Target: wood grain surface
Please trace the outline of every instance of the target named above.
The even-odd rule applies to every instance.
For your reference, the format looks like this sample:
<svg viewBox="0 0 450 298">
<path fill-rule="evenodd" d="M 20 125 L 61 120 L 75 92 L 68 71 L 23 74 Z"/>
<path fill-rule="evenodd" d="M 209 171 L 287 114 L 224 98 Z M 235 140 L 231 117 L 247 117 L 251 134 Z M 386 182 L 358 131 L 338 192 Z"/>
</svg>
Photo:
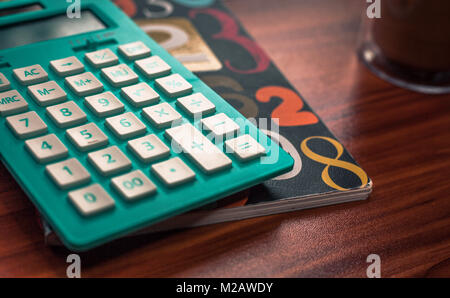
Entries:
<svg viewBox="0 0 450 298">
<path fill-rule="evenodd" d="M 227 0 L 225 2 L 332 131 L 349 150 L 374 181 L 375 189 L 367 201 L 289 213 L 117 241 L 81 255 L 82 277 L 366 277 L 366 259 L 369 254 L 378 254 L 381 258 L 381 273 L 383 277 L 403 277 L 450 276 L 450 95 L 428 96 L 400 89 L 377 78 L 359 63 L 355 55 L 355 46 L 365 1 L 353 0 Z M 31 204 L 4 167 L 0 165 L 0 277 L 64 277 L 66 273 L 66 258 L 69 253 L 66 249 L 46 247 Z"/>
</svg>

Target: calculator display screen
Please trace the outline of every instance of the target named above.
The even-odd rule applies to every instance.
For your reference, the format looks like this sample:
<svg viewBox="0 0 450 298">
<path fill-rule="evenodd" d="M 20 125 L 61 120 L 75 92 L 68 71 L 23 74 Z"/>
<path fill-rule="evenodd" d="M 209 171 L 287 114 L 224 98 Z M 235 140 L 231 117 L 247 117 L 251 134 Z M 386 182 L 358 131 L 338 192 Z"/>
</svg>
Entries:
<svg viewBox="0 0 450 298">
<path fill-rule="evenodd" d="M 5 49 L 57 38 L 69 36 L 105 29 L 106 27 L 104 23 L 90 11 L 81 11 L 81 18 L 69 18 L 65 15 L 59 15 L 48 18 L 35 20 L 6 26 L 7 27 L 0 27 L 0 34 L 1 38 L 0 45 L 0 49 Z"/>
</svg>

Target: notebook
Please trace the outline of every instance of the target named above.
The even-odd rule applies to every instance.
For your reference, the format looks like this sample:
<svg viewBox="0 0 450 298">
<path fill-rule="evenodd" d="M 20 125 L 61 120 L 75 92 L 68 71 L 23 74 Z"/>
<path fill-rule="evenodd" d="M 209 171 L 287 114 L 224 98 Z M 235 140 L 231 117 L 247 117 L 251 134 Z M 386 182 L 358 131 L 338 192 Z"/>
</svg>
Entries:
<svg viewBox="0 0 450 298">
<path fill-rule="evenodd" d="M 212 224 L 348 202 L 367 199 L 372 190 L 372 181 L 345 148 L 333 135 L 297 90 L 293 87 L 267 55 L 245 30 L 239 21 L 221 1 L 208 0 L 196 1 L 185 0 L 159 1 L 136 0 L 132 1 L 118 0 L 114 2 L 135 21 L 148 34 L 238 110 L 280 144 L 296 160 L 293 169 L 289 172 L 245 191 L 238 193 L 214 203 L 145 228 L 129 236 Z M 60 246 L 60 241 L 47 223 L 42 221 L 46 244 Z"/>
</svg>

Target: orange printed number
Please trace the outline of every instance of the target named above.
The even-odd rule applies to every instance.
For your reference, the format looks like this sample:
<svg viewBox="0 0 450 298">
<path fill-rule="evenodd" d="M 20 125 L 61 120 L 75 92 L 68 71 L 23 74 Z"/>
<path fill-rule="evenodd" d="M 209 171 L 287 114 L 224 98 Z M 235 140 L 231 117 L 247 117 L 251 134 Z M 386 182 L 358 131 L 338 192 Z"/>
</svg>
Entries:
<svg viewBox="0 0 450 298">
<path fill-rule="evenodd" d="M 255 96 L 257 100 L 264 103 L 269 102 L 274 97 L 282 99 L 282 103 L 274 109 L 271 115 L 275 122 L 278 122 L 278 126 L 303 126 L 318 123 L 318 119 L 316 115 L 308 111 L 299 111 L 304 107 L 304 103 L 297 93 L 288 88 L 277 86 L 268 86 L 262 88 L 257 91 Z"/>
</svg>

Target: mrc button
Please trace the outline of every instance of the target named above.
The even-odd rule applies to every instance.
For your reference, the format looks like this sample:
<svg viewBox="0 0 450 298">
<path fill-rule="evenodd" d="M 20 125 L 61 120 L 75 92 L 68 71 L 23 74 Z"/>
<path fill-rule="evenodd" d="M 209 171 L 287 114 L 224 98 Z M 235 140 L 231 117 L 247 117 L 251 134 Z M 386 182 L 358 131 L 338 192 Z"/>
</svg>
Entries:
<svg viewBox="0 0 450 298">
<path fill-rule="evenodd" d="M 39 65 L 37 64 L 35 65 L 29 66 L 21 68 L 15 69 L 13 71 L 15 78 L 23 85 L 29 85 L 44 82 L 48 80 L 48 76 L 47 72 Z"/>
<path fill-rule="evenodd" d="M 6 92 L 0 93 L 0 116 L 6 116 L 25 111 L 28 109 L 28 104 L 20 94 L 15 90 L 11 90 Z"/>
</svg>

